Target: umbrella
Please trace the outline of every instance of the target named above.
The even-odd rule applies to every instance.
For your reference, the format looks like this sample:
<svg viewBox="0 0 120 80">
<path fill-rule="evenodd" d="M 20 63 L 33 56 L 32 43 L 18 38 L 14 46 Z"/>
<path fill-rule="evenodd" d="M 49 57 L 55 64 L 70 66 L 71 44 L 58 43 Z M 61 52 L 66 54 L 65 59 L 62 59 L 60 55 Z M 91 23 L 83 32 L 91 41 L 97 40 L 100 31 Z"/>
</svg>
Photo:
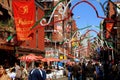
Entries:
<svg viewBox="0 0 120 80">
<path fill-rule="evenodd" d="M 56 58 L 44 58 L 40 60 L 44 62 L 51 61 L 60 61 L 60 59 Z"/>
<path fill-rule="evenodd" d="M 43 58 L 41 55 L 38 55 L 37 58 L 39 60 Z"/>
<path fill-rule="evenodd" d="M 30 55 L 25 55 L 19 58 L 22 62 L 23 61 L 29 62 L 38 60 L 43 57 L 41 56 L 37 56 L 34 54 L 28 54 Z"/>
<path fill-rule="evenodd" d="M 46 62 L 48 61 L 46 60 L 48 59 L 44 58 L 42 59 L 41 60 L 41 61 Z"/>
</svg>

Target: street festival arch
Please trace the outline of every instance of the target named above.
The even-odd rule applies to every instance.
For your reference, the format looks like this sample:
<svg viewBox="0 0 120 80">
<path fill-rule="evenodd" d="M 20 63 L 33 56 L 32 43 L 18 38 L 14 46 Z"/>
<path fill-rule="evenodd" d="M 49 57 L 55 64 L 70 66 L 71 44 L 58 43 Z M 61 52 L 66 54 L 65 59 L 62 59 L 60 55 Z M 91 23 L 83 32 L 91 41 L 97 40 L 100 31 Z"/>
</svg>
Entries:
<svg viewBox="0 0 120 80">
<path fill-rule="evenodd" d="M 47 21 L 45 19 L 44 17 L 45 17 L 50 14 L 49 11 L 47 15 L 43 16 L 40 20 L 37 21 L 35 25 L 30 28 L 31 29 L 33 29 L 36 25 L 40 23 L 41 25 L 45 27 L 46 26 L 51 24 L 58 23 L 58 22 L 67 20 L 71 17 L 73 9 L 78 5 L 82 3 L 86 3 L 92 7 L 95 11 L 97 18 L 105 19 L 107 18 L 99 16 L 97 9 L 93 6 L 95 5 L 93 5 L 89 2 L 85 0 L 80 1 L 78 2 L 71 8 L 70 13 L 67 17 L 64 17 L 64 15 L 66 11 L 68 6 L 71 2 L 72 0 L 69 1 L 67 5 L 64 5 L 62 2 L 66 0 L 62 0 L 58 2 L 55 6 L 55 7 L 52 8 L 50 12 L 53 11 L 50 17 L 50 18 L 47 23 L 42 23 Z M 64 11 L 62 12 L 58 11 L 62 16 L 62 20 L 59 20 L 52 23 L 50 23 L 54 13 L 55 13 L 55 11 L 59 5 L 62 5 L 64 7 Z"/>
<path fill-rule="evenodd" d="M 64 15 L 65 13 L 69 4 L 70 4 L 72 0 L 71 0 L 66 4 L 68 5 L 64 5 L 62 2 L 66 0 L 62 0 L 60 1 L 56 4 L 54 8 L 52 8 L 50 12 L 53 11 L 50 17 L 50 18 L 47 23 L 42 23 L 47 21 L 45 19 L 44 17 L 45 17 L 49 14 L 51 13 L 49 13 L 42 18 L 36 22 L 36 24 L 29 29 L 31 30 L 32 29 L 39 23 L 44 27 L 51 24 L 58 23 L 58 22 L 68 20 L 71 16 L 73 9 L 78 5 L 82 3 L 86 3 L 92 7 L 95 11 L 97 18 L 106 19 L 107 19 L 107 18 L 99 16 L 98 12 L 95 7 L 94 5 L 93 5 L 89 2 L 85 0 L 80 1 L 78 2 L 71 8 L 70 13 L 66 18 Z M 51 20 L 56 9 L 59 5 L 62 5 L 64 7 L 64 11 L 62 12 L 58 11 L 62 16 L 62 20 L 54 21 L 56 22 L 51 23 Z M 90 30 L 96 32 L 97 33 L 99 33 L 93 30 Z M 109 20 L 109 19 L 108 18 L 108 20 Z M 72 57 L 72 56 L 71 55 L 71 57 Z"/>
<path fill-rule="evenodd" d="M 94 32 L 99 35 L 97 35 L 97 39 L 100 41 L 101 45 L 93 38 L 93 39 L 90 39 L 90 41 L 94 39 L 96 41 L 98 47 L 103 47 L 104 50 L 106 47 L 102 45 L 105 43 L 107 47 L 107 49 L 111 49 L 113 52 L 113 50 L 116 51 L 118 50 L 114 49 L 112 45 L 107 42 L 116 42 L 111 40 L 112 41 L 106 41 L 105 39 L 101 39 L 99 34 L 103 33 L 104 35 L 104 31 L 100 31 L 100 33 L 95 30 L 89 30 L 84 34 L 79 37 L 81 40 L 73 40 L 72 42 L 72 38 L 77 37 L 75 36 L 79 30 L 80 30 L 82 29 L 78 29 L 73 35 L 71 39 L 67 40 L 63 43 L 63 45 L 67 43 L 69 44 L 74 42 L 78 42 L 82 41 L 87 38 L 86 34 L 90 32 Z M 110 34 L 111 39 L 113 39 L 113 38 Z M 77 51 L 82 50 L 78 48 L 80 50 L 75 50 Z M 80 38 L 83 37 L 82 39 Z M 88 27 L 87 26 L 87 28 L 88 28 Z M 86 47 L 85 46 L 85 48 L 86 48 Z M 112 52 L 112 54 L 113 54 L 113 53 Z"/>
</svg>

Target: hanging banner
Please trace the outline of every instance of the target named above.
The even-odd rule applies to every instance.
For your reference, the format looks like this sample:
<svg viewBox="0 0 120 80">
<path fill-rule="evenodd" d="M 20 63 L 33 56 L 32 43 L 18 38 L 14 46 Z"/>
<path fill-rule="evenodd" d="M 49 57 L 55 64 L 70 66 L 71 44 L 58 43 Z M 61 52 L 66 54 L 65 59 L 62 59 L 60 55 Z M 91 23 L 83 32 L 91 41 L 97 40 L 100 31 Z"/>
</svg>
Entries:
<svg viewBox="0 0 120 80">
<path fill-rule="evenodd" d="M 34 25 L 35 21 L 35 5 L 34 0 L 12 0 L 12 5 L 14 17 L 15 24 L 16 28 L 17 38 L 19 40 L 30 40 L 33 38 L 29 36 L 31 32 L 30 30 L 30 26 L 31 27 Z"/>
<path fill-rule="evenodd" d="M 110 36 L 110 34 L 112 30 L 114 23 L 106 23 L 106 31 L 107 29 L 106 34 L 106 38 L 109 38 Z"/>
</svg>

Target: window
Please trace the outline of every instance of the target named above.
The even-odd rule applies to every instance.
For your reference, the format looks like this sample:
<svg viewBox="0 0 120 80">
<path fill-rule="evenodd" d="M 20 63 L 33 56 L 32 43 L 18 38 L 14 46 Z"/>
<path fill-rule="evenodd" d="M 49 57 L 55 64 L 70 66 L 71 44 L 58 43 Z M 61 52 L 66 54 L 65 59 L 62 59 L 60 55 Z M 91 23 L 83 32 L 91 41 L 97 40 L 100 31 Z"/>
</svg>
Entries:
<svg viewBox="0 0 120 80">
<path fill-rule="evenodd" d="M 36 30 L 36 48 L 38 48 L 38 30 Z"/>
<path fill-rule="evenodd" d="M 38 21 L 38 7 L 36 7 L 36 21 Z"/>
</svg>

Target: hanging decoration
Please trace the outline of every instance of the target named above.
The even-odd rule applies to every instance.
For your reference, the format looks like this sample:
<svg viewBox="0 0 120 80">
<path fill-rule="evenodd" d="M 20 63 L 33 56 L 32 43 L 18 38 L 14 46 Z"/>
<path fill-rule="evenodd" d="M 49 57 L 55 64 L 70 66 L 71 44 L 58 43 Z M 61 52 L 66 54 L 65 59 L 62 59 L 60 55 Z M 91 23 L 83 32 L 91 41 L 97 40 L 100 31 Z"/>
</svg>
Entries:
<svg viewBox="0 0 120 80">
<path fill-rule="evenodd" d="M 35 21 L 35 5 L 34 0 L 21 0 L 23 1 L 19 0 L 21 1 L 17 0 L 13 0 L 12 3 L 13 12 L 15 21 L 16 30 L 17 34 L 17 39 L 19 40 L 23 40 L 21 41 L 26 40 L 30 40 L 33 38 L 31 37 L 27 37 L 31 34 L 30 27 L 34 25 Z"/>
<path fill-rule="evenodd" d="M 69 5 L 72 1 L 73 0 L 70 0 L 65 6 L 62 2 L 66 0 L 60 0 L 50 11 L 50 12 L 47 12 L 49 13 L 44 16 L 33 25 L 30 29 L 32 29 L 37 25 L 40 23 L 43 27 L 44 26 L 50 25 L 50 23 L 52 19 L 53 15 L 55 12 L 58 6 L 59 8 L 59 5 L 62 5 L 64 9 L 63 9 L 62 13 L 60 8 L 60 11 L 57 11 L 61 14 L 62 18 L 63 19 L 53 22 L 55 23 L 51 23 L 53 24 L 63 21 L 64 21 L 70 18 L 72 14 L 73 9 L 78 5 L 82 3 L 86 3 L 90 5 L 95 11 L 97 18 L 105 19 L 105 17 L 103 17 L 99 16 L 98 12 L 94 5 L 93 5 L 89 2 L 85 0 L 77 2 L 73 7 L 71 7 L 70 13 L 66 18 L 65 13 L 66 12 Z M 49 15 L 51 15 L 47 23 L 43 23 L 45 19 L 46 15 L 47 17 Z M 53 12 L 50 14 L 51 10 Z"/>
</svg>

